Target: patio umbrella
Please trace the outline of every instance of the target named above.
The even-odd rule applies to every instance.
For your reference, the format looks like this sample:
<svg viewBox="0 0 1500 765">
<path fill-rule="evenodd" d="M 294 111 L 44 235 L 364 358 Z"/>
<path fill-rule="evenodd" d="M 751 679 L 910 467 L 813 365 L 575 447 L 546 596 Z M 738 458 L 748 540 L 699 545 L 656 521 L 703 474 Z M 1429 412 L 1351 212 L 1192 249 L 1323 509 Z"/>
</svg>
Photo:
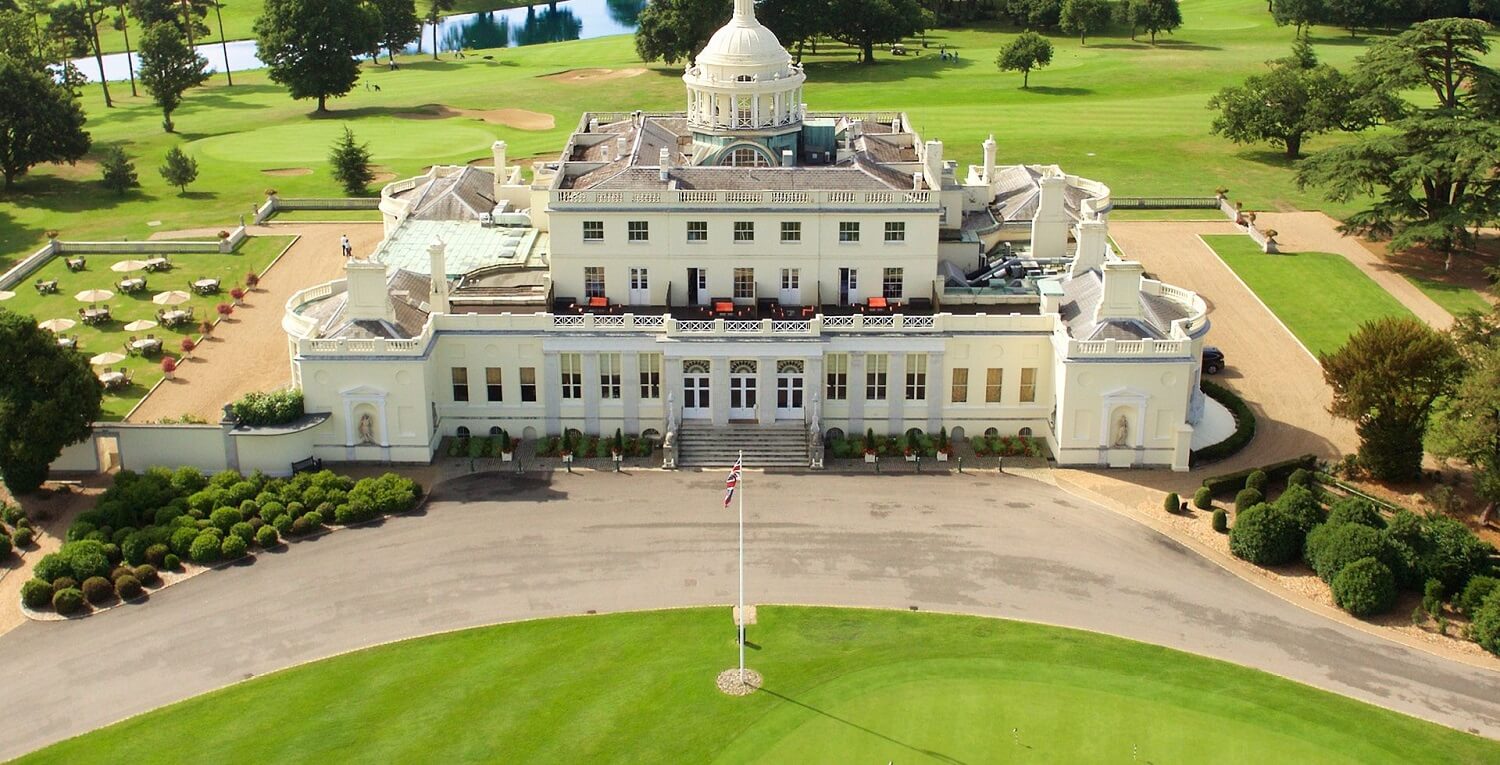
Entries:
<svg viewBox="0 0 1500 765">
<path fill-rule="evenodd" d="M 142 319 L 134 321 L 124 325 L 123 330 L 130 332 L 138 332 L 156 328 L 159 324 L 155 321 Z"/>
<path fill-rule="evenodd" d="M 111 267 L 112 271 L 123 273 L 144 270 L 147 266 L 146 261 L 136 260 L 125 260 L 114 263 Z"/>
<path fill-rule="evenodd" d="M 83 290 L 75 295 L 75 299 L 81 302 L 92 303 L 96 303 L 112 299 L 115 295 L 112 291 L 100 289 Z"/>
<path fill-rule="evenodd" d="M 73 327 L 77 324 L 74 320 L 63 318 L 58 318 L 41 322 L 38 326 L 43 329 L 56 333 L 65 331 Z"/>
<path fill-rule="evenodd" d="M 123 353 L 111 351 L 96 355 L 90 358 L 90 364 L 97 366 L 114 364 L 123 361 L 126 357 Z"/>
<path fill-rule="evenodd" d="M 159 305 L 175 306 L 189 301 L 192 297 L 187 292 L 175 290 L 173 291 L 162 292 L 153 296 L 152 302 Z"/>
<path fill-rule="evenodd" d="M 14 297 L 16 293 L 12 292 L 13 291 L 0 290 L 0 301 L 8 300 Z"/>
</svg>

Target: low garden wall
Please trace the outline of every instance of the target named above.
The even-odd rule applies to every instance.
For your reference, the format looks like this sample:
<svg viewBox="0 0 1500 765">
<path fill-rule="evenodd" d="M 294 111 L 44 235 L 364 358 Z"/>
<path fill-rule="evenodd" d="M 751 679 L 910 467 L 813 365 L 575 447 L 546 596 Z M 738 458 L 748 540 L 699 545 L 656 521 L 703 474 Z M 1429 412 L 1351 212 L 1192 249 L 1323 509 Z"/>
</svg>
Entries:
<svg viewBox="0 0 1500 765">
<path fill-rule="evenodd" d="M 258 224 L 265 222 L 279 212 L 286 211 L 329 210 L 378 210 L 381 199 L 376 197 L 324 198 L 284 198 L 271 193 L 263 204 L 257 209 L 254 221 Z"/>
<path fill-rule="evenodd" d="M 1279 252 L 1275 238 L 1276 232 L 1272 230 L 1261 231 L 1255 224 L 1255 213 L 1251 211 L 1243 211 L 1241 203 L 1231 203 L 1226 194 L 1220 194 L 1217 199 L 1219 209 L 1233 222 L 1237 225 L 1243 227 L 1248 236 L 1259 245 L 1263 252 L 1270 254 Z"/>
<path fill-rule="evenodd" d="M 0 276 L 0 289 L 11 289 L 59 255 L 100 254 L 121 254 L 164 255 L 181 253 L 212 254 L 230 254 L 241 244 L 248 234 L 245 225 L 240 225 L 218 240 L 100 241 L 66 241 L 58 239 L 50 239 L 47 245 L 23 259 Z"/>
<path fill-rule="evenodd" d="M 293 472 L 292 463 L 313 457 L 316 439 L 328 437 L 329 414 L 311 414 L 283 426 L 247 427 L 225 423 L 207 424 L 97 423 L 91 437 L 66 449 L 51 468 L 58 473 L 97 473 L 112 466 L 100 462 L 100 453 L 117 455 L 117 466 L 125 470 L 140 471 L 159 465 L 186 466 L 209 472 L 228 470 L 247 472 L 259 471 L 269 476 L 286 476 Z"/>
</svg>

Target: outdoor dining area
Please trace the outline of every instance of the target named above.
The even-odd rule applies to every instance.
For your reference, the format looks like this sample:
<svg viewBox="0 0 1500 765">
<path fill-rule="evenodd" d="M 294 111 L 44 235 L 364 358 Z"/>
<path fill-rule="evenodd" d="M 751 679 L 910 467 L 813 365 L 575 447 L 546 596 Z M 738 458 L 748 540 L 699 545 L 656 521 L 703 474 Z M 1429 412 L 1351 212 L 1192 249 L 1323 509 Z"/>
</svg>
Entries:
<svg viewBox="0 0 1500 765">
<path fill-rule="evenodd" d="M 91 357 L 89 361 L 92 366 L 104 368 L 96 373 L 98 378 L 106 390 L 113 391 L 128 387 L 132 382 L 132 374 L 127 367 L 120 367 L 117 372 L 108 366 L 125 360 L 125 355 L 117 352 L 106 352 Z"/>
<path fill-rule="evenodd" d="M 163 341 L 148 333 L 144 338 L 139 338 L 133 335 L 124 343 L 127 355 L 157 356 L 161 354 L 163 349 Z M 158 326 L 157 322 L 146 320 L 137 320 L 125 325 L 124 330 L 128 332 L 142 332 L 147 330 L 154 329 Z"/>
<path fill-rule="evenodd" d="M 86 270 L 87 266 L 87 261 L 85 256 L 80 256 L 75 258 L 65 258 L 65 265 L 69 272 L 78 272 Z"/>
<path fill-rule="evenodd" d="M 190 286 L 194 292 L 200 295 L 213 295 L 220 292 L 221 286 L 220 280 L 216 278 L 202 278 L 191 282 Z"/>
</svg>

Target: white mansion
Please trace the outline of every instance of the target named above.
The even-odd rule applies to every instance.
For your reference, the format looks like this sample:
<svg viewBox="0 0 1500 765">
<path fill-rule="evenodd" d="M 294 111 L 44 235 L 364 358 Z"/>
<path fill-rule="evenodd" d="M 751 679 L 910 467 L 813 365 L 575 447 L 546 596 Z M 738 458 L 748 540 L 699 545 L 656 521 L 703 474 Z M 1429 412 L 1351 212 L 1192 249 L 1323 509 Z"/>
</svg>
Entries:
<svg viewBox="0 0 1500 765">
<path fill-rule="evenodd" d="M 302 291 L 289 301 L 285 318 L 295 383 L 304 390 L 309 411 L 332 413 L 313 450 L 327 460 L 429 461 L 443 436 L 507 432 L 528 439 L 566 431 L 661 435 L 687 463 L 694 442 L 794 433 L 775 462 L 805 465 L 820 460 L 824 434 L 948 429 L 955 438 L 992 431 L 1045 438 L 1059 464 L 1187 467 L 1194 426 L 1201 412 L 1200 351 L 1209 326 L 1204 302 L 1195 294 L 1145 277 L 1141 266 L 1113 253 L 1106 232 L 1109 189 L 1050 166 L 998 166 L 994 139 L 984 142 L 982 165 L 959 169 L 938 140 L 922 140 L 904 114 L 811 112 L 803 102 L 804 71 L 755 16 L 751 0 L 737 0 L 733 18 L 685 70 L 686 112 L 585 113 L 556 162 L 539 163 L 529 184 L 497 141 L 493 167 L 438 167 L 382 191 L 386 237 L 370 259 L 350 261 L 345 279 Z"/>
</svg>

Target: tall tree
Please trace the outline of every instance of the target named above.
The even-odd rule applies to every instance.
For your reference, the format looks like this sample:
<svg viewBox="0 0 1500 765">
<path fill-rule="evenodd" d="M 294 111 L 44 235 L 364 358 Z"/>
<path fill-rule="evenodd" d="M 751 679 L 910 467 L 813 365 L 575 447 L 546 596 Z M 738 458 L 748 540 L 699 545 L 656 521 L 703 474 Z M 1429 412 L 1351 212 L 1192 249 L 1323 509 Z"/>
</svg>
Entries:
<svg viewBox="0 0 1500 765">
<path fill-rule="evenodd" d="M 1473 349 L 1466 373 L 1453 392 L 1439 407 L 1434 416 L 1432 441 L 1435 453 L 1442 457 L 1464 460 L 1473 470 L 1475 495 L 1486 504 L 1481 516 L 1481 523 L 1488 521 L 1500 499 L 1500 345 L 1481 345 Z"/>
<path fill-rule="evenodd" d="M 207 60 L 186 44 L 178 29 L 167 23 L 157 23 L 147 28 L 140 41 L 141 80 L 157 105 L 162 109 L 163 117 L 162 125 L 166 132 L 174 132 L 172 114 L 181 103 L 184 91 L 202 84 L 208 79 Z"/>
<path fill-rule="evenodd" d="M 1304 38 L 1298 38 L 1291 57 L 1269 61 L 1270 72 L 1250 76 L 1243 85 L 1225 88 L 1209 100 L 1208 108 L 1218 112 L 1213 121 L 1212 132 L 1238 143 L 1268 142 L 1283 148 L 1287 159 L 1298 159 L 1304 138 L 1337 130 L 1359 130 L 1374 124 L 1383 112 L 1394 107 L 1389 102 L 1363 93 L 1341 73 L 1329 65 L 1318 63 L 1311 46 Z"/>
<path fill-rule="evenodd" d="M 127 67 L 131 89 L 132 97 L 139 97 L 136 84 L 134 58 L 129 35 L 129 21 L 127 13 L 128 3 L 121 1 L 115 3 L 116 13 L 111 19 L 112 27 L 123 34 Z"/>
<path fill-rule="evenodd" d="M 98 34 L 98 26 L 102 21 L 102 6 L 93 0 L 80 0 L 76 2 L 65 2 L 53 8 L 49 28 L 57 35 L 69 41 L 73 55 L 82 56 L 92 53 L 97 65 L 100 84 L 106 107 L 110 108 L 114 105 L 109 91 L 103 63 Z"/>
<path fill-rule="evenodd" d="M 1327 13 L 1323 0 L 1274 0 L 1272 8 L 1273 19 L 1278 26 L 1294 25 L 1294 34 L 1300 36 L 1313 25 L 1322 21 Z M 1352 0 L 1356 2 L 1368 3 L 1368 0 Z"/>
<path fill-rule="evenodd" d="M 1469 241 L 1468 225 L 1500 217 L 1500 191 L 1495 170 L 1500 166 L 1500 75 L 1481 60 L 1491 50 L 1485 22 L 1455 18 L 1421 22 L 1398 36 L 1375 43 L 1358 61 L 1353 75 L 1360 90 L 1405 102 L 1401 111 L 1388 121 L 1388 129 L 1362 135 L 1355 141 L 1314 154 L 1301 165 L 1296 179 L 1300 186 L 1321 186 L 1329 199 L 1342 202 L 1374 196 L 1373 205 L 1348 217 L 1342 231 L 1392 239 L 1394 250 L 1427 243 L 1446 253 L 1450 263 L 1456 247 Z M 1427 90 L 1422 99 L 1404 98 L 1412 90 Z"/>
<path fill-rule="evenodd" d="M 190 45 L 194 39 L 205 36 L 210 32 L 205 21 L 208 8 L 208 0 L 127 0 L 133 15 L 140 27 L 144 28 L 160 22 L 167 22 L 176 26 Z"/>
<path fill-rule="evenodd" d="M 358 57 L 375 48 L 378 41 L 378 20 L 373 9 L 359 0 L 266 0 L 264 14 L 254 22 L 259 58 L 266 64 L 271 79 L 286 86 L 294 99 L 316 98 L 318 113 L 327 113 L 326 99 L 348 94 L 360 76 Z"/>
<path fill-rule="evenodd" d="M 444 12 L 451 10 L 455 7 L 456 0 L 429 0 L 427 18 L 432 30 L 432 52 L 434 61 L 439 60 L 438 26 Z"/>
<path fill-rule="evenodd" d="M 196 160 L 187 154 L 178 146 L 173 146 L 164 157 L 164 163 L 158 169 L 161 176 L 168 184 L 179 188 L 179 194 L 185 194 L 187 186 L 196 180 L 198 172 L 198 166 Z"/>
<path fill-rule="evenodd" d="M 639 24 L 635 36 L 635 46 L 638 56 L 645 61 L 662 61 L 669 64 L 692 59 L 706 44 L 715 31 L 726 24 L 730 18 L 733 9 L 732 0 L 654 0 L 639 15 Z"/>
<path fill-rule="evenodd" d="M 1086 45 L 1087 36 L 1092 33 L 1104 30 L 1111 20 L 1112 12 L 1109 0 L 1063 0 L 1060 13 L 1060 29 L 1065 32 L 1078 34 L 1081 45 Z"/>
<path fill-rule="evenodd" d="M 874 45 L 884 43 L 894 43 L 921 32 L 923 28 L 924 15 L 917 0 L 831 0 L 828 21 L 830 25 L 828 32 L 829 37 L 860 49 L 862 64 L 873 64 Z"/>
<path fill-rule="evenodd" d="M 1325 379 L 1335 394 L 1330 410 L 1334 416 L 1353 421 L 1360 439 L 1359 456 L 1361 462 L 1376 478 L 1404 481 L 1420 478 L 1424 438 L 1430 413 L 1436 401 L 1451 390 L 1464 366 L 1453 340 L 1414 318 L 1388 317 L 1364 323 L 1336 353 L 1319 355 Z"/>
<path fill-rule="evenodd" d="M 1027 31 L 1022 33 L 1001 49 L 996 61 L 998 68 L 1003 71 L 1021 71 L 1023 75 L 1023 89 L 1029 88 L 1029 71 L 1049 65 L 1054 51 L 1050 41 L 1035 32 Z"/>
<path fill-rule="evenodd" d="M 773 31 L 781 43 L 793 49 L 794 55 L 800 63 L 805 44 L 810 41 L 815 42 L 817 36 L 825 32 L 827 13 L 827 0 L 762 0 L 757 5 L 757 16 L 765 26 Z"/>
<path fill-rule="evenodd" d="M 365 193 L 374 176 L 370 166 L 371 162 L 371 154 L 367 144 L 358 143 L 350 129 L 346 126 L 341 137 L 335 144 L 330 153 L 329 161 L 333 168 L 333 174 L 349 195 Z"/>
<path fill-rule="evenodd" d="M 1181 10 L 1177 0 L 1131 0 L 1132 5 L 1139 9 L 1135 15 L 1141 29 L 1149 33 L 1151 45 L 1155 45 L 1158 33 L 1170 33 L 1181 26 L 1182 22 Z"/>
<path fill-rule="evenodd" d="M 11 493 L 26 494 L 35 491 L 46 480 L 50 464 L 57 459 L 64 447 L 87 438 L 101 410 L 102 387 L 82 354 L 60 347 L 51 333 L 39 328 L 31 317 L 0 309 L 0 356 L 8 362 L 0 366 L 0 476 Z"/>
<path fill-rule="evenodd" d="M 421 21 L 417 14 L 414 0 L 370 0 L 379 17 L 378 42 L 387 49 L 389 67 L 395 69 L 394 53 L 418 37 L 421 31 Z"/>
<path fill-rule="evenodd" d="M 24 10 L 16 11 L 0 11 L 0 55 L 30 68 L 42 69 L 58 57 L 49 53 L 49 41 L 42 35 L 36 18 L 31 12 Z"/>
<path fill-rule="evenodd" d="M 48 162 L 75 162 L 86 154 L 90 146 L 90 137 L 83 129 L 86 119 L 74 93 L 43 70 L 26 66 L 4 57 L 0 57 L 0 115 L 0 168 L 3 172 L 7 191 L 13 187 L 15 179 L 37 164 Z"/>
</svg>

